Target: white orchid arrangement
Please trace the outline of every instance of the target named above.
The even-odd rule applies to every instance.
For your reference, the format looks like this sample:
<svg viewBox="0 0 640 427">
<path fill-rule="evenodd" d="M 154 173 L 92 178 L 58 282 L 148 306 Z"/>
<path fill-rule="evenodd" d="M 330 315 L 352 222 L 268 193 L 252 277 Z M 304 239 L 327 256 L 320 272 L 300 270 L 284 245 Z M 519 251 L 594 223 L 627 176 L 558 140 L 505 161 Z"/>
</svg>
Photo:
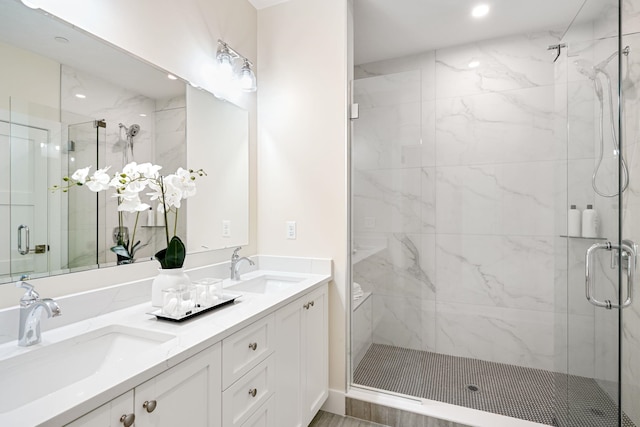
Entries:
<svg viewBox="0 0 640 427">
<path fill-rule="evenodd" d="M 122 232 L 118 236 L 118 244 L 110 249 L 120 257 L 132 263 L 136 251 L 145 246 L 135 240 L 135 236 L 140 213 L 148 210 L 151 206 L 141 200 L 141 193 L 147 189 L 151 190 L 146 194 L 150 201 L 158 201 L 158 211 L 165 214 L 165 231 L 167 247 L 155 254 L 155 258 L 160 262 L 163 269 L 182 268 L 186 254 L 184 244 L 177 235 L 178 210 L 181 206 L 181 201 L 196 194 L 195 178 L 207 175 L 202 169 L 195 170 L 179 168 L 175 173 L 165 176 L 160 175 L 161 166 L 145 163 L 130 162 L 121 171 L 109 176 L 109 167 L 97 170 L 90 175 L 91 166 L 76 170 L 70 177 L 64 177 L 63 181 L 67 184 L 52 187 L 52 191 L 61 190 L 66 193 L 71 187 L 84 186 L 94 193 L 111 189 L 115 190 L 114 197 L 118 197 L 118 208 L 119 230 L 123 229 L 123 212 L 136 213 L 135 222 L 131 239 L 125 239 Z M 170 239 L 167 218 L 168 211 L 174 212 L 173 234 Z"/>
</svg>

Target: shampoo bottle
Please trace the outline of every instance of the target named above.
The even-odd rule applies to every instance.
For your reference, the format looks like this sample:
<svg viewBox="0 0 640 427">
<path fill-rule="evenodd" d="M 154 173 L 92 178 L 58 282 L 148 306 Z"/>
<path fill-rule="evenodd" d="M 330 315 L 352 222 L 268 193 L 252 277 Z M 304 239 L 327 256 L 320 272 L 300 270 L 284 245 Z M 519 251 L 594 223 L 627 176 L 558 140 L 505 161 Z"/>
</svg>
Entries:
<svg viewBox="0 0 640 427">
<path fill-rule="evenodd" d="M 593 205 L 587 205 L 587 209 L 584 210 L 582 214 L 582 237 L 586 237 L 591 238 L 599 237 L 599 219 L 597 213 L 593 208 Z"/>
<path fill-rule="evenodd" d="M 149 207 L 148 211 L 147 212 L 148 216 L 147 217 L 147 226 L 151 227 L 156 225 L 155 216 L 156 216 L 154 211 L 153 208 L 154 207 Z"/>
<path fill-rule="evenodd" d="M 568 211 L 568 222 L 567 235 L 573 237 L 580 237 L 582 234 L 582 215 L 580 211 L 576 207 L 576 205 L 571 205 Z"/>
</svg>

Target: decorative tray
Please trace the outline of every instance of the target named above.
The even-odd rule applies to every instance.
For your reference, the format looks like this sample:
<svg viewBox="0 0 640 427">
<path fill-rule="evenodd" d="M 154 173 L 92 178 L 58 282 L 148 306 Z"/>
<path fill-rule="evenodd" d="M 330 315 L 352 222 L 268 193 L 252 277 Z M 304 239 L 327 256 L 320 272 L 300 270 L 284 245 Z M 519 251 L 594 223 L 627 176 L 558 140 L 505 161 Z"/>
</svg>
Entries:
<svg viewBox="0 0 640 427">
<path fill-rule="evenodd" d="M 183 315 L 174 317 L 169 315 L 163 314 L 161 309 L 160 309 L 147 313 L 154 316 L 158 319 L 162 320 L 166 320 L 176 322 L 181 322 L 213 310 L 232 303 L 239 297 L 242 295 L 240 294 L 223 294 L 222 298 L 220 299 L 214 304 L 210 306 L 203 307 L 197 306 Z"/>
</svg>

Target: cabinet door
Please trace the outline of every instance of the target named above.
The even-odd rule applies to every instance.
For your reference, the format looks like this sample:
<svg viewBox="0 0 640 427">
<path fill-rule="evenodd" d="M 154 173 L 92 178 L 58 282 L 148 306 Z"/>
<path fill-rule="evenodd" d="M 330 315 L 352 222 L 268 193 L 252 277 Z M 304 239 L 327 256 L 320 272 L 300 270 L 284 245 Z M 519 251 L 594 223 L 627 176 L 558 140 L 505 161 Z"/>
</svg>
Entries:
<svg viewBox="0 0 640 427">
<path fill-rule="evenodd" d="M 328 319 L 327 284 L 307 296 L 306 301 L 303 305 L 303 331 L 301 339 L 303 340 L 303 384 L 304 396 L 303 417 L 305 425 L 309 424 L 326 400 L 328 396 Z"/>
<path fill-rule="evenodd" d="M 276 366 L 276 418 L 278 427 L 302 427 L 303 392 L 302 383 L 302 337 L 303 299 L 299 299 L 281 309 L 276 312 L 276 344 L 275 348 Z"/>
<path fill-rule="evenodd" d="M 114 427 L 133 426 L 128 423 L 133 421 L 134 393 L 132 390 L 107 403 L 67 425 L 67 427 Z"/>
<path fill-rule="evenodd" d="M 135 388 L 135 405 L 136 427 L 159 426 L 173 427 L 178 426 L 221 427 L 221 347 L 219 343 L 211 348 L 204 351 Z"/>
</svg>

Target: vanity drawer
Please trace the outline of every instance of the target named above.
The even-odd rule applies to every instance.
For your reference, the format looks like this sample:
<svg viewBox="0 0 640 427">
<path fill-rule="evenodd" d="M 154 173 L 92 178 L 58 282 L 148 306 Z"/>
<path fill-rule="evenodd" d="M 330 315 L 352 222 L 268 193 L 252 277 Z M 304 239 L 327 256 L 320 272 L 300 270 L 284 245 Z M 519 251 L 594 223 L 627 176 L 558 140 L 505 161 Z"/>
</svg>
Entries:
<svg viewBox="0 0 640 427">
<path fill-rule="evenodd" d="M 275 320 L 274 315 L 269 315 L 262 319 L 257 321 L 252 324 L 228 337 L 222 341 L 222 363 L 224 367 L 222 375 L 222 382 L 223 390 L 227 388 L 256 365 L 269 356 L 273 351 Z"/>
<path fill-rule="evenodd" d="M 273 356 L 268 358 L 256 366 L 226 390 L 223 393 L 223 425 L 226 427 L 232 427 L 241 426 L 250 419 L 256 410 L 274 394 L 275 384 L 275 364 Z"/>
<path fill-rule="evenodd" d="M 275 397 L 271 396 L 260 408 L 258 408 L 255 412 L 246 422 L 242 424 L 242 427 L 275 427 Z"/>
</svg>

